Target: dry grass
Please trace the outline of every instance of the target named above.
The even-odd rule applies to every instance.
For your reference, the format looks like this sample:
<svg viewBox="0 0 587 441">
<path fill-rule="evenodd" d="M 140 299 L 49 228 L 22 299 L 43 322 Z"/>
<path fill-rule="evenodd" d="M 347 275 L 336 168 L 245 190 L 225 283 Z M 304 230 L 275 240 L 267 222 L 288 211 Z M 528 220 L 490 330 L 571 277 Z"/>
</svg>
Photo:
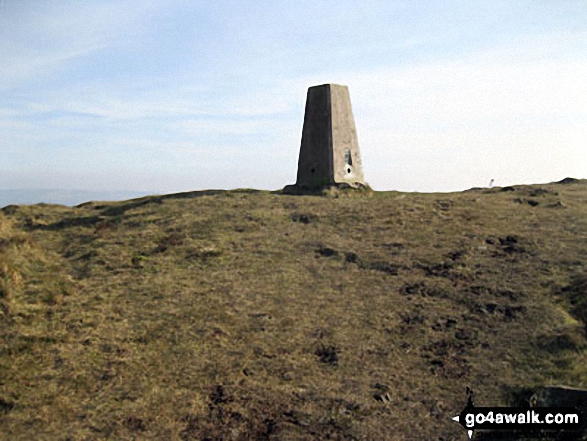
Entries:
<svg viewBox="0 0 587 441">
<path fill-rule="evenodd" d="M 331 192 L 325 196 L 291 196 L 253 191 L 199 192 L 112 203 L 90 203 L 74 208 L 47 205 L 10 207 L 0 219 L 0 276 L 5 290 L 0 363 L 0 439 L 122 439 L 217 440 L 224 439 L 278 439 L 461 440 L 466 435 L 449 417 L 463 409 L 466 385 L 476 392 L 478 406 L 518 403 L 532 388 L 551 382 L 587 387 L 584 275 L 587 258 L 587 182 L 574 183 L 515 187 L 513 191 L 479 190 L 450 194 L 427 194 Z"/>
</svg>

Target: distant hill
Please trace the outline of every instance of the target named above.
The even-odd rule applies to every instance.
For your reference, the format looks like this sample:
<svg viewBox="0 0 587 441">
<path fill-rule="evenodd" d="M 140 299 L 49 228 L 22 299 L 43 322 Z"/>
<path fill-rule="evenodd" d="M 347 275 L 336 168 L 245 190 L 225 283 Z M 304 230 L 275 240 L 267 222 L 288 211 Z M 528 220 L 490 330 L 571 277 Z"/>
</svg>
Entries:
<svg viewBox="0 0 587 441">
<path fill-rule="evenodd" d="M 92 200 L 105 200 L 114 201 L 134 198 L 147 195 L 145 193 L 130 191 L 94 191 L 78 190 L 56 189 L 0 189 L 0 208 L 12 204 L 32 204 L 43 203 L 73 206 Z"/>
<path fill-rule="evenodd" d="M 0 440 L 164 439 L 175 440 L 465 440 L 467 434 L 451 418 L 463 410 L 470 386 L 477 406 L 525 406 L 535 389 L 547 384 L 587 387 L 587 180 L 566 180 L 560 183 L 474 190 L 440 194 L 332 190 L 323 196 L 291 195 L 252 190 L 192 192 L 115 202 L 92 202 L 76 208 L 52 205 L 9 206 L 0 211 Z M 478 432 L 474 439 L 490 439 Z M 499 439 L 517 439 L 508 433 Z"/>
</svg>

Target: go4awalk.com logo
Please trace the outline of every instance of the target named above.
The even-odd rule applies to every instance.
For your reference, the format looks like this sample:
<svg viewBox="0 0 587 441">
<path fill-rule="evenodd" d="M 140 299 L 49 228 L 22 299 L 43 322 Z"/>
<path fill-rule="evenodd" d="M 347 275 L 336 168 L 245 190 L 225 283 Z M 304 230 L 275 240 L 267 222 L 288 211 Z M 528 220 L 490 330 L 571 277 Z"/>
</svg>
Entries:
<svg viewBox="0 0 587 441">
<path fill-rule="evenodd" d="M 572 407 L 555 407 L 527 408 L 505 407 L 474 407 L 472 392 L 468 389 L 468 401 L 466 406 L 459 415 L 453 417 L 452 419 L 464 427 L 470 439 L 472 438 L 474 431 L 479 430 L 530 432 L 540 434 L 555 431 L 560 433 L 579 434 L 585 430 L 587 420 L 580 409 Z"/>
</svg>

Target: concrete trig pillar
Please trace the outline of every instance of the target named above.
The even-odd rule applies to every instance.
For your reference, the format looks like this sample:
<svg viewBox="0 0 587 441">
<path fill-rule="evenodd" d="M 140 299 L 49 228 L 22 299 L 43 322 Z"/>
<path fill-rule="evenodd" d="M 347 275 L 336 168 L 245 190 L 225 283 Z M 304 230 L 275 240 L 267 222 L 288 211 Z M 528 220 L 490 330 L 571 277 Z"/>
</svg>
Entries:
<svg viewBox="0 0 587 441">
<path fill-rule="evenodd" d="M 365 185 L 361 159 L 354 120 L 347 86 L 332 84 L 325 84 L 308 88 L 297 176 L 296 186 L 302 188 L 312 188 L 340 184 L 348 184 L 357 187 Z"/>
</svg>

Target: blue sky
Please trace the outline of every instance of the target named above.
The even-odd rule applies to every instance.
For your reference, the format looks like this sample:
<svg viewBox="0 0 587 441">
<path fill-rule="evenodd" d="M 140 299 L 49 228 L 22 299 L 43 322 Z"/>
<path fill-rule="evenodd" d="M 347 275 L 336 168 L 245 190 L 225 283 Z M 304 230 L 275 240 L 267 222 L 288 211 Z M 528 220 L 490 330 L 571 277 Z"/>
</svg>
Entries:
<svg viewBox="0 0 587 441">
<path fill-rule="evenodd" d="M 0 0 L 0 188 L 55 188 L 103 191 L 122 190 L 162 193 L 210 188 L 250 187 L 275 190 L 295 181 L 307 87 L 332 81 L 349 86 L 367 181 L 377 190 L 452 191 L 487 185 L 492 178 L 496 185 L 555 181 L 567 176 L 587 178 L 587 2 L 570 0 L 414 1 L 248 1 L 120 0 L 114 1 Z"/>
</svg>

